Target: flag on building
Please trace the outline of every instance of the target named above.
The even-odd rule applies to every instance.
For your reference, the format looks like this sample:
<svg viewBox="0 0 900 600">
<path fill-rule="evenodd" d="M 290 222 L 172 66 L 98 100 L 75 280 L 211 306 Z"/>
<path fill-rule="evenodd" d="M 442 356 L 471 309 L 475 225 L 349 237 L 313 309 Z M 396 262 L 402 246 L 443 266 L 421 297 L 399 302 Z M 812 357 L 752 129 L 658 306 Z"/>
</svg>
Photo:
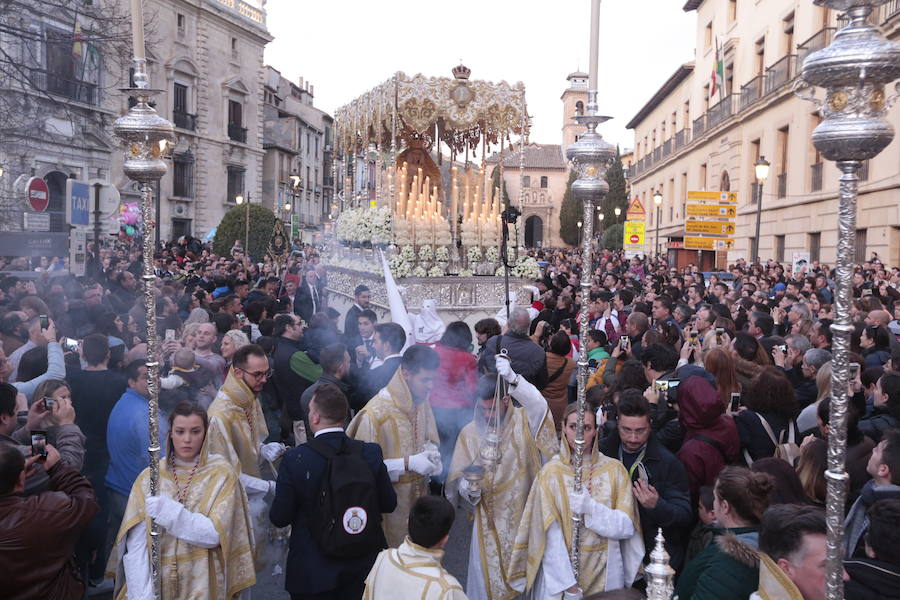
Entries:
<svg viewBox="0 0 900 600">
<path fill-rule="evenodd" d="M 82 59 L 84 52 L 85 37 L 77 17 L 76 16 L 73 32 L 73 38 L 72 57 L 79 61 Z"/>
<path fill-rule="evenodd" d="M 716 38 L 716 47 L 715 58 L 711 80 L 710 93 L 710 97 L 713 98 L 718 94 L 720 100 L 724 98 L 725 91 L 724 88 L 725 83 L 724 78 L 724 63 L 719 44 Z"/>
</svg>

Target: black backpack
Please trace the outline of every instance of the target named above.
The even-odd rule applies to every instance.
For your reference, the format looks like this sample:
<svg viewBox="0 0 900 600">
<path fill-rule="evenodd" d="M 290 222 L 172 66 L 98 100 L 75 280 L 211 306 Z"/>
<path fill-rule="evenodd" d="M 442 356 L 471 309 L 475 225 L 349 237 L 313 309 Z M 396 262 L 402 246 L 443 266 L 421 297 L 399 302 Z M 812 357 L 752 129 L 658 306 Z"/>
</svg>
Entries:
<svg viewBox="0 0 900 600">
<path fill-rule="evenodd" d="M 381 550 L 386 546 L 381 524 L 381 514 L 378 500 L 375 476 L 368 464 L 362 457 L 363 442 L 344 438 L 338 450 L 322 440 L 312 439 L 307 445 L 328 460 L 311 515 L 308 521 L 312 535 L 325 555 L 336 558 L 354 558 L 366 556 Z"/>
</svg>

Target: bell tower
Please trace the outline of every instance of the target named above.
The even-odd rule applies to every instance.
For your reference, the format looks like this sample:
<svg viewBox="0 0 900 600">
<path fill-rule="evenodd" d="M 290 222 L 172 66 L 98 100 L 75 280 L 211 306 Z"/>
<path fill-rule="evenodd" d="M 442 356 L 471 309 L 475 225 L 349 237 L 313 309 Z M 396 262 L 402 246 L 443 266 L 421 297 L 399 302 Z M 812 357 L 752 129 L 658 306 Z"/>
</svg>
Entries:
<svg viewBox="0 0 900 600">
<path fill-rule="evenodd" d="M 567 75 L 568 86 L 560 98 L 563 104 L 562 139 L 562 151 L 564 152 L 569 146 L 577 141 L 577 136 L 584 131 L 584 126 L 574 122 L 573 117 L 579 114 L 584 114 L 587 102 L 588 82 L 588 74 L 578 71 Z"/>
</svg>

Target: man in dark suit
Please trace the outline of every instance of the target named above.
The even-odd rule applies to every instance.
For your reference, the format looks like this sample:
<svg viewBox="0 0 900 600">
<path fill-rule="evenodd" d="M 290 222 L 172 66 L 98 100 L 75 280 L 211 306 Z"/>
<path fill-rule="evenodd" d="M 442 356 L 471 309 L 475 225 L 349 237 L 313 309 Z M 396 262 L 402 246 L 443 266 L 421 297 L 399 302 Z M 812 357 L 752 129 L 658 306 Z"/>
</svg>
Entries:
<svg viewBox="0 0 900 600">
<path fill-rule="evenodd" d="M 279 467 L 276 492 L 270 511 L 270 520 L 278 527 L 292 526 L 290 548 L 287 560 L 285 588 L 294 600 L 357 600 L 363 595 L 364 581 L 378 554 L 377 550 L 358 558 L 337 559 L 326 556 L 311 533 L 308 518 L 316 512 L 314 505 L 328 464 L 326 459 L 306 443 L 285 453 Z M 348 403 L 340 389 L 333 384 L 324 384 L 317 389 L 309 405 L 309 424 L 315 437 L 337 449 L 343 443 L 352 442 L 342 430 L 348 416 Z M 396 508 L 397 499 L 383 460 L 382 450 L 376 443 L 364 443 L 361 455 L 374 474 L 380 513 L 390 513 Z M 382 537 L 382 547 L 387 547 L 386 541 Z"/>
<path fill-rule="evenodd" d="M 382 323 L 375 326 L 373 346 L 375 358 L 366 368 L 351 369 L 350 382 L 353 390 L 350 397 L 353 408 L 359 410 L 382 389 L 390 382 L 400 365 L 401 359 L 401 352 L 406 340 L 406 333 L 400 325 L 395 323 Z"/>
<path fill-rule="evenodd" d="M 299 316 L 307 323 L 309 323 L 313 315 L 324 310 L 324 306 L 317 283 L 317 276 L 315 271 L 311 269 L 306 272 L 303 280 L 298 287 L 295 293 L 293 304 L 294 313 Z"/>
<path fill-rule="evenodd" d="M 364 310 L 370 309 L 371 293 L 369 288 L 364 285 L 359 285 L 354 289 L 355 303 L 347 312 L 344 325 L 344 337 L 348 344 L 352 342 L 359 333 L 358 328 L 358 318 L 360 313 Z"/>
<path fill-rule="evenodd" d="M 357 320 L 359 334 L 354 339 L 349 341 L 347 348 L 356 367 L 362 369 L 368 369 L 376 357 L 374 346 L 374 333 L 377 322 L 377 314 L 372 310 L 368 309 L 361 312 Z"/>
</svg>

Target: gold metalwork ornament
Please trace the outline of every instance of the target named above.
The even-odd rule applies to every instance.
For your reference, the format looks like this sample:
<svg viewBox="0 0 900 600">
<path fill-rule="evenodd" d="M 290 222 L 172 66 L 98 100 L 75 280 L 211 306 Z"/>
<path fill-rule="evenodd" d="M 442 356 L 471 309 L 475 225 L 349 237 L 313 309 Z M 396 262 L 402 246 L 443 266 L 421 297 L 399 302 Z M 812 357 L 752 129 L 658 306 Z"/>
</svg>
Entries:
<svg viewBox="0 0 900 600">
<path fill-rule="evenodd" d="M 836 112 L 840 112 L 844 110 L 848 103 L 848 95 L 843 91 L 835 91 L 830 97 L 828 101 L 829 105 L 832 110 Z"/>
<path fill-rule="evenodd" d="M 871 95 L 870 100 L 870 107 L 876 111 L 880 111 L 884 109 L 886 100 L 885 93 L 883 89 L 875 89 Z"/>
</svg>

